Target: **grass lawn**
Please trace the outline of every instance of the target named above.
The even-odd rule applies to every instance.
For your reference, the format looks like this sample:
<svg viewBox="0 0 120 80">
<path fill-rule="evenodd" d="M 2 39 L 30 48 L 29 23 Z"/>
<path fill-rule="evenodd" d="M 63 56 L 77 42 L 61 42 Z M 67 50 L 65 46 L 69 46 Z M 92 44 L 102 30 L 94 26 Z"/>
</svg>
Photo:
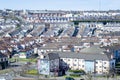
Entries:
<svg viewBox="0 0 120 80">
<path fill-rule="evenodd" d="M 0 74 L 4 74 L 12 71 L 12 69 L 3 69 L 5 70 L 0 70 Z"/>
<path fill-rule="evenodd" d="M 20 58 L 13 58 L 9 59 L 10 62 L 14 62 L 16 60 L 22 62 L 20 61 L 25 62 L 36 62 L 37 60 L 38 59 L 33 59 L 32 57 L 32 59 Z"/>
<path fill-rule="evenodd" d="M 34 69 L 26 71 L 26 74 L 34 75 L 38 75 L 38 70 Z"/>
<path fill-rule="evenodd" d="M 67 75 L 63 76 L 64 78 L 69 77 L 76 78 L 80 78 L 82 76 L 77 77 L 79 76 L 68 76 Z"/>
</svg>

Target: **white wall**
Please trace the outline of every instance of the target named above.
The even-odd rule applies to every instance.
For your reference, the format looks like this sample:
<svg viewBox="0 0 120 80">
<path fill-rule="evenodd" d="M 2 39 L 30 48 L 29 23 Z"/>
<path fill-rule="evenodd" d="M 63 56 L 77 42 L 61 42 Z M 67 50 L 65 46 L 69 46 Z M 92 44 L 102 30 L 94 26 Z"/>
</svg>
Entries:
<svg viewBox="0 0 120 80">
<path fill-rule="evenodd" d="M 79 69 L 85 70 L 85 60 L 84 59 L 70 58 L 60 58 L 68 65 L 70 66 L 68 67 L 74 70 L 78 69 L 81 70 Z M 98 74 L 107 73 L 109 71 L 110 67 L 110 62 L 109 61 L 97 60 L 96 59 L 95 66 L 95 72 L 96 70 Z M 67 65 L 62 64 L 65 66 Z M 113 62 L 114 62 L 114 61 L 113 60 Z M 111 63 L 112 63 L 112 62 L 111 61 Z"/>
</svg>

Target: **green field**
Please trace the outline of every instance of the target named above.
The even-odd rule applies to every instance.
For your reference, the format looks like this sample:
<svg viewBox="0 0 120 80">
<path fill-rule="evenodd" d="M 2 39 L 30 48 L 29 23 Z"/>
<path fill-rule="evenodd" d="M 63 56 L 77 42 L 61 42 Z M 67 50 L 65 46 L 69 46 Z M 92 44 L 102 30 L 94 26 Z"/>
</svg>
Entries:
<svg viewBox="0 0 120 80">
<path fill-rule="evenodd" d="M 19 62 L 37 62 L 37 59 L 31 58 L 32 59 L 20 58 L 12 58 L 8 60 L 11 62 L 16 62 L 14 61 Z"/>
<path fill-rule="evenodd" d="M 34 75 L 38 75 L 38 70 L 34 69 L 26 71 L 26 74 Z"/>
<path fill-rule="evenodd" d="M 0 74 L 4 74 L 12 71 L 12 69 L 3 69 L 5 70 L 0 70 Z"/>
</svg>

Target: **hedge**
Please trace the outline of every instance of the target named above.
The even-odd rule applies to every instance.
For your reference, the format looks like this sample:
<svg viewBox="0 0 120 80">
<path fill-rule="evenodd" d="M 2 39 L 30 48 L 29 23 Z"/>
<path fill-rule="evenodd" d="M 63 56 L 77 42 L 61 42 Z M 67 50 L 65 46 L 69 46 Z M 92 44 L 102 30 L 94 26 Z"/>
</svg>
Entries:
<svg viewBox="0 0 120 80">
<path fill-rule="evenodd" d="M 85 71 L 83 70 L 69 70 L 69 72 L 78 73 L 85 73 Z"/>
</svg>

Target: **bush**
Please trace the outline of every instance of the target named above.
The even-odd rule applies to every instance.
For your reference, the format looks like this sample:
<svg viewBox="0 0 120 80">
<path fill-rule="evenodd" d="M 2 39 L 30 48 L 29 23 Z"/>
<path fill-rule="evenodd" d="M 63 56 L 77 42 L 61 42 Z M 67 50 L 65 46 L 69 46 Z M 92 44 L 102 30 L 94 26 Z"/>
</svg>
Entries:
<svg viewBox="0 0 120 80">
<path fill-rule="evenodd" d="M 76 77 L 80 77 L 80 74 L 70 74 L 70 76 Z"/>
<path fill-rule="evenodd" d="M 69 70 L 69 72 L 78 73 L 85 73 L 85 71 L 83 70 Z"/>
<path fill-rule="evenodd" d="M 65 80 L 74 80 L 74 78 L 70 76 L 66 77 L 65 76 Z"/>
</svg>

